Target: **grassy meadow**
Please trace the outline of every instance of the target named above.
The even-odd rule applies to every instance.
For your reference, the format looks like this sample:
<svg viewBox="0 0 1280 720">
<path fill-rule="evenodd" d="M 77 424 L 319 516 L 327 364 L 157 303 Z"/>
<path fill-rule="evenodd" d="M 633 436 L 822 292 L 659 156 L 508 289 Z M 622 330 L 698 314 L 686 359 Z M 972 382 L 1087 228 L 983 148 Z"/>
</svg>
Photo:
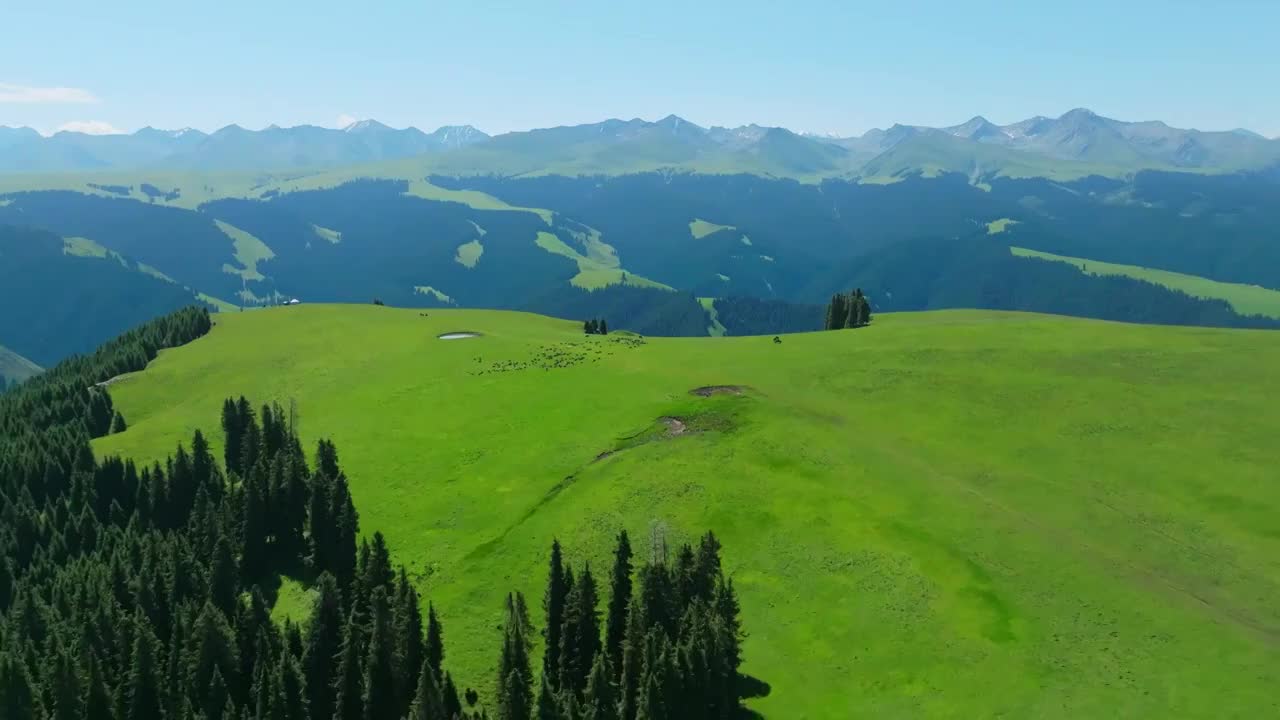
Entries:
<svg viewBox="0 0 1280 720">
<path fill-rule="evenodd" d="M 160 355 L 148 369 L 111 385 L 130 429 L 95 442 L 99 453 L 158 459 L 200 427 L 220 446 L 219 413 L 224 397 L 243 394 L 256 402 L 297 400 L 300 433 L 308 444 L 327 436 L 336 442 L 366 534 L 379 529 L 444 620 L 447 666 L 462 686 L 492 687 L 504 593 L 518 588 L 539 611 L 550 541 L 559 536 L 568 558 L 606 576 L 613 535 L 625 527 L 643 558 L 655 528 L 673 545 L 711 529 L 719 535 L 743 605 L 745 671 L 772 687 L 749 705 L 767 718 L 926 717 L 1265 717 L 1280 713 L 1280 489 L 1274 444 L 1280 435 L 1280 333 L 1128 325 L 1026 314 L 956 311 L 878 316 L 869 328 L 768 338 L 652 338 L 583 336 L 580 323 L 509 312 L 308 305 L 218 316 L 211 335 Z M 277 614 L 305 617 L 308 590 L 292 580 L 282 587 Z M 738 385 L 741 394 L 692 395 L 696 387 Z M 484 333 L 475 339 L 440 341 L 436 335 L 461 329 Z M 671 436 L 661 418 L 682 418 L 689 431 Z"/>
</svg>

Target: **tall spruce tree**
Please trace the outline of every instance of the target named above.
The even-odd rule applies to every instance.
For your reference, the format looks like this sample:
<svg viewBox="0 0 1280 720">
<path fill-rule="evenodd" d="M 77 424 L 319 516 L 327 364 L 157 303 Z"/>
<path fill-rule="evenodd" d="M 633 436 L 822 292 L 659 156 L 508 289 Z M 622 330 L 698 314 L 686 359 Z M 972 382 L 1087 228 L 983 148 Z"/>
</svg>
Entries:
<svg viewBox="0 0 1280 720">
<path fill-rule="evenodd" d="M 443 670 L 442 665 L 444 654 L 443 628 L 433 605 L 429 603 L 428 612 L 428 619 L 425 644 L 425 658 L 438 679 L 442 677 Z"/>
<path fill-rule="evenodd" d="M 50 706 L 47 717 L 51 720 L 80 720 L 83 691 L 78 667 L 64 647 L 53 651 L 51 665 L 46 668 L 46 693 Z"/>
<path fill-rule="evenodd" d="M 568 590 L 561 546 L 558 540 L 553 540 L 550 557 L 548 583 L 544 598 L 545 624 L 544 635 L 545 645 L 543 663 L 543 672 L 552 684 L 552 689 L 558 691 L 560 678 L 561 641 Z"/>
<path fill-rule="evenodd" d="M 395 606 L 393 616 L 394 663 L 399 704 L 397 711 L 398 717 L 406 714 L 416 693 L 419 671 L 426 656 L 421 610 L 417 593 L 409 582 L 402 565 L 397 581 Z"/>
<path fill-rule="evenodd" d="M 345 631 L 334 684 L 334 707 L 333 720 L 363 720 L 364 670 L 361 658 L 361 631 L 356 620 L 356 614 L 354 608 L 345 625 Z"/>
<path fill-rule="evenodd" d="M 415 693 L 408 715 L 408 720 L 452 720 L 451 716 L 447 715 L 442 691 L 439 685 L 438 674 L 430 667 L 429 663 L 424 662 L 419 670 Z"/>
<path fill-rule="evenodd" d="M 545 673 L 542 673 L 540 687 L 532 720 L 563 720 L 559 700 L 548 681 Z"/>
<path fill-rule="evenodd" d="M 227 472 L 240 476 L 244 475 L 241 465 L 243 454 L 242 442 L 243 436 L 243 429 L 235 401 L 228 397 L 223 404 L 221 423 L 224 436 L 224 464 Z"/>
<path fill-rule="evenodd" d="M 532 704 L 532 672 L 528 655 L 529 645 L 526 636 L 526 620 L 520 616 L 523 597 L 508 595 L 506 603 L 507 609 L 502 651 L 498 671 L 498 695 L 497 710 L 498 720 L 523 720 L 528 719 Z"/>
<path fill-rule="evenodd" d="M 20 658 L 9 655 L 4 649 L 0 649 L 0 716 L 7 720 L 36 720 L 42 717 L 40 710 L 40 699 L 25 664 Z"/>
<path fill-rule="evenodd" d="M 346 477 L 340 474 L 333 480 L 330 513 L 334 521 L 333 554 L 330 559 L 331 571 L 344 593 L 350 593 L 356 570 L 356 540 L 359 534 L 358 514 L 352 501 Z"/>
<path fill-rule="evenodd" d="M 370 633 L 364 666 L 363 686 L 363 720 L 391 720 L 400 717 L 396 680 L 392 615 L 386 587 L 378 584 L 370 593 Z"/>
<path fill-rule="evenodd" d="M 234 616 L 238 601 L 239 589 L 239 571 L 234 558 L 230 542 L 225 534 L 220 534 L 214 546 L 207 579 L 208 596 L 213 605 L 229 618 Z"/>
<path fill-rule="evenodd" d="M 560 641 L 561 646 L 560 663 L 561 691 L 580 695 L 585 687 L 587 678 L 601 648 L 599 620 L 597 587 L 589 566 L 586 566 L 576 581 L 566 601 L 566 609 Z"/>
<path fill-rule="evenodd" d="M 618 720 L 618 701 L 613 678 L 614 673 L 610 668 L 607 653 L 598 655 L 589 675 L 584 693 L 583 710 L 583 720 Z"/>
<path fill-rule="evenodd" d="M 103 675 L 100 664 L 93 652 L 86 652 L 85 657 L 86 672 L 83 687 L 83 696 L 81 704 L 82 712 L 80 720 L 115 720 L 115 706 Z"/>
<path fill-rule="evenodd" d="M 157 661 L 158 642 L 148 625 L 142 624 L 137 627 L 129 674 L 125 682 L 124 699 L 125 716 L 130 720 L 164 720 L 163 700 L 164 694 L 161 689 Z"/>
<path fill-rule="evenodd" d="M 606 621 L 605 646 L 613 676 L 612 681 L 617 683 L 622 673 L 623 655 L 628 611 L 632 594 L 632 550 L 626 530 L 622 530 L 618 536 L 614 552 L 614 561 L 610 581 L 610 597 Z"/>
<path fill-rule="evenodd" d="M 443 694 L 447 717 L 451 718 L 461 717 L 462 707 L 457 688 L 450 674 L 446 671 L 444 674 Z"/>
<path fill-rule="evenodd" d="M 343 647 L 341 599 L 337 584 L 332 575 L 326 572 L 321 575 L 316 586 L 317 596 L 307 625 L 308 629 L 303 657 L 303 668 L 310 708 L 313 718 L 333 719 L 335 684 L 339 657 Z"/>
</svg>

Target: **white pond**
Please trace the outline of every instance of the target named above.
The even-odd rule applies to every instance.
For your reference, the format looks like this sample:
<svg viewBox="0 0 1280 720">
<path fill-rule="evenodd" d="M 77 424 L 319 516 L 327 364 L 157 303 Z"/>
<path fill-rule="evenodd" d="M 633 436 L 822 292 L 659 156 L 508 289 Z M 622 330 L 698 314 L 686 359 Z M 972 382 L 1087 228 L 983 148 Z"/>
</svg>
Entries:
<svg viewBox="0 0 1280 720">
<path fill-rule="evenodd" d="M 443 340 L 451 340 L 481 337 L 480 333 L 462 331 L 464 332 L 455 332 L 445 333 L 438 336 L 438 339 Z"/>
</svg>

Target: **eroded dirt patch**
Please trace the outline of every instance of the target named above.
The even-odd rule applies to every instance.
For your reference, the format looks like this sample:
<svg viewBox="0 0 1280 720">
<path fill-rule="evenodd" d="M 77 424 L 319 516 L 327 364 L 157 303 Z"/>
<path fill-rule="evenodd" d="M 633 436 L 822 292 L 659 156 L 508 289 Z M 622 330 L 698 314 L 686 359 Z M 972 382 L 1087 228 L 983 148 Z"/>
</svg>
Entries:
<svg viewBox="0 0 1280 720">
<path fill-rule="evenodd" d="M 690 394 L 702 397 L 708 397 L 716 395 L 742 395 L 749 388 L 739 385 L 714 385 L 710 386 L 704 386 L 689 390 Z"/>
<path fill-rule="evenodd" d="M 684 434 L 688 430 L 688 426 L 686 422 L 680 418 L 669 416 L 663 416 L 659 420 L 666 428 L 666 436 L 676 436 Z"/>
</svg>

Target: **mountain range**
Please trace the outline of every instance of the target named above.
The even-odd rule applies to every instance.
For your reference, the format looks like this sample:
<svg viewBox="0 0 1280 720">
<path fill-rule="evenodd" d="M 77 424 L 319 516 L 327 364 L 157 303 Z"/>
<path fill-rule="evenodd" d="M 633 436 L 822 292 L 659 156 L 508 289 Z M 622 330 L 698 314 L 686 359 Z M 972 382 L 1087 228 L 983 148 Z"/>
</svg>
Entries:
<svg viewBox="0 0 1280 720">
<path fill-rule="evenodd" d="M 458 175 L 610 175 L 666 169 L 792 177 L 896 178 L 911 174 L 963 173 L 975 178 L 993 176 L 1073 178 L 1091 175 L 1120 176 L 1144 169 L 1225 172 L 1266 168 L 1280 163 L 1280 142 L 1246 130 L 1208 132 L 1175 128 L 1159 121 L 1127 122 L 1104 117 L 1085 109 L 1074 109 L 1056 118 L 1038 117 L 1000 126 L 980 116 L 958 125 L 938 128 L 902 124 L 845 138 L 796 133 L 783 128 L 754 125 L 704 128 L 674 115 L 656 121 L 612 119 L 597 123 L 488 135 L 470 126 L 448 126 L 429 133 L 413 128 L 395 129 L 369 119 L 338 129 L 303 126 L 252 131 L 233 124 L 210 134 L 191 129 L 168 131 L 145 128 L 129 135 L 91 135 L 65 131 L 46 138 L 32 129 L 0 127 L 0 171 L 7 174 L 130 170 L 237 171 L 321 170 L 345 166 L 408 162 L 426 171 Z"/>
</svg>

